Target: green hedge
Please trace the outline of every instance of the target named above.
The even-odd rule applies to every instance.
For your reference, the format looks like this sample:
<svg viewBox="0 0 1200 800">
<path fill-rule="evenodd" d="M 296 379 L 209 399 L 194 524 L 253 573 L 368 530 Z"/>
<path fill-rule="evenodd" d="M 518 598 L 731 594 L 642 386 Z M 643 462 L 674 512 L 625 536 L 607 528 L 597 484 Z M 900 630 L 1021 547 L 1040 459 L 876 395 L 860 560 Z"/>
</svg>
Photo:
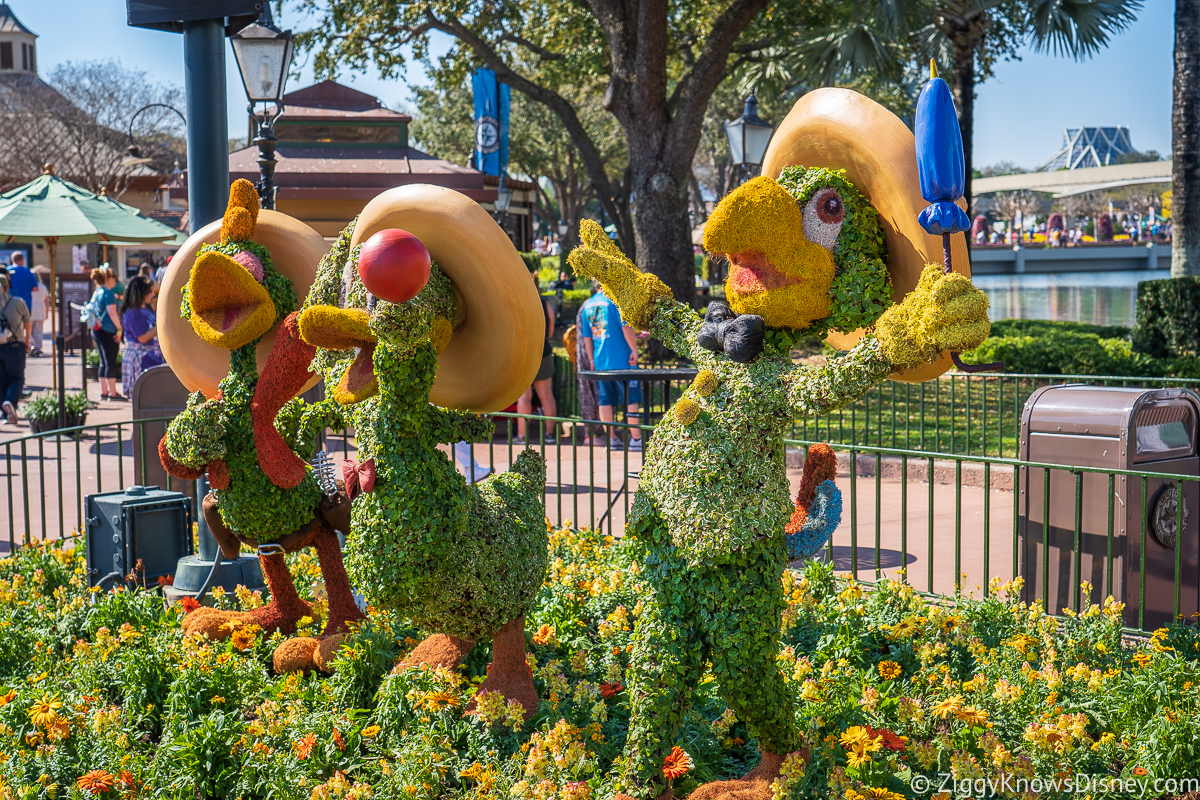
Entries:
<svg viewBox="0 0 1200 800">
<path fill-rule="evenodd" d="M 1136 351 L 1126 337 L 1127 328 L 1044 321 L 1003 320 L 993 323 L 992 335 L 976 350 L 962 355 L 966 363 L 1005 362 L 1004 371 L 1016 373 L 1104 375 L 1143 377 L 1165 377 L 1200 378 L 1200 359 L 1188 357 L 1172 358 L 1158 358 Z"/>
<path fill-rule="evenodd" d="M 1153 357 L 1162 358 L 1194 357 L 1200 354 L 1200 276 L 1139 282 L 1136 304 L 1135 325 L 1132 342 L 1135 350 Z"/>
</svg>

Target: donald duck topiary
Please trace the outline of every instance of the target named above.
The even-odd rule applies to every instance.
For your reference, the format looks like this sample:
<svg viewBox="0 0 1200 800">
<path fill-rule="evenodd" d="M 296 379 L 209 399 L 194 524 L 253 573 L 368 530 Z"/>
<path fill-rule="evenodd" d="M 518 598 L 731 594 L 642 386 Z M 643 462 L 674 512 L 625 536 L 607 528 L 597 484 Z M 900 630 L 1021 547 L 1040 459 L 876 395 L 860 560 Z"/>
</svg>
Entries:
<svg viewBox="0 0 1200 800">
<path fill-rule="evenodd" d="M 913 136 L 894 115 L 856 92 L 826 88 L 804 95 L 780 127 L 766 156 L 763 173 L 724 197 L 705 225 L 704 249 L 729 258 L 728 305 L 712 303 L 704 320 L 674 298 L 656 277 L 640 272 L 592 221 L 581 225 L 582 244 L 569 258 L 577 274 L 598 279 L 630 325 L 647 331 L 701 369 L 697 378 L 653 433 L 626 532 L 644 548 L 644 575 L 651 587 L 636 629 L 628 680 L 631 708 L 629 734 L 618 772 L 618 797 L 653 798 L 671 794 L 662 764 L 676 742 L 683 713 L 707 663 L 729 707 L 749 726 L 763 754 L 761 763 L 741 780 L 707 784 L 692 797 L 767 798 L 786 755 L 804 749 L 790 694 L 775 662 L 784 600 L 780 579 L 786 564 L 828 537 L 828 521 L 813 500 L 821 485 L 805 487 L 795 508 L 789 501 L 783 440 L 793 418 L 829 413 L 887 379 L 925 380 L 947 369 L 949 352 L 974 348 L 988 336 L 987 299 L 964 274 L 942 272 L 940 241 L 921 230 L 916 221 L 920 206 Z M 796 365 L 788 357 L 796 339 L 817 334 L 846 351 L 823 365 Z M 832 474 L 827 452 L 817 473 Z M 821 536 L 803 535 L 824 524 Z"/>
</svg>

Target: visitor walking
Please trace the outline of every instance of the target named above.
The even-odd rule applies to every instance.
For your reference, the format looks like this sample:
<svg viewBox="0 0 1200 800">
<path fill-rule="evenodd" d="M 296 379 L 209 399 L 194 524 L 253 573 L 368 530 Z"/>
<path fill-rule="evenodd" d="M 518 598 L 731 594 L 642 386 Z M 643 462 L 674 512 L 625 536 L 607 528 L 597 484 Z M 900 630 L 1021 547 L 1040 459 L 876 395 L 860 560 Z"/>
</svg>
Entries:
<svg viewBox="0 0 1200 800">
<path fill-rule="evenodd" d="M 10 283 L 10 293 L 22 299 L 25 303 L 27 310 L 32 309 L 33 305 L 32 290 L 37 281 L 33 273 L 25 264 L 25 256 L 23 252 L 17 251 L 12 254 L 11 264 L 8 268 Z"/>
<path fill-rule="evenodd" d="M 24 385 L 27 344 L 31 330 L 31 322 L 27 306 L 21 298 L 10 292 L 10 277 L 5 273 L 0 276 L 0 407 L 7 422 L 13 425 L 18 424 L 17 409 Z"/>
<path fill-rule="evenodd" d="M 125 351 L 121 369 L 123 386 L 126 397 L 132 396 L 133 387 L 141 373 L 151 367 L 164 363 L 157 336 L 156 315 L 153 303 L 155 298 L 153 281 L 148 277 L 140 275 L 131 279 L 127 287 L 121 309 L 121 319 L 124 331 Z"/>
<path fill-rule="evenodd" d="M 517 406 L 519 415 L 528 415 L 532 413 L 533 407 L 532 398 L 535 390 L 542 406 L 542 415 L 552 417 L 557 415 L 556 401 L 553 391 L 552 380 L 555 373 L 553 350 L 550 340 L 554 332 L 554 319 L 549 302 L 540 296 L 540 289 L 539 295 L 545 319 L 545 331 L 541 363 L 532 385 L 528 387 L 518 400 Z M 518 434 L 513 444 L 524 444 L 526 440 L 526 419 L 522 416 L 517 419 Z M 547 444 L 555 442 L 556 423 L 548 420 L 544 440 Z M 536 287 L 538 284 L 537 273 L 530 273 Z"/>
<path fill-rule="evenodd" d="M 124 401 L 128 399 L 117 392 L 117 380 L 120 373 L 118 362 L 118 352 L 123 324 L 118 313 L 118 302 L 113 288 L 117 285 L 117 277 L 108 265 L 93 269 L 90 276 L 97 286 L 89 302 L 97 311 L 98 320 L 93 327 L 93 337 L 100 355 L 99 380 L 101 387 L 101 400 Z"/>
<path fill-rule="evenodd" d="M 582 315 L 579 333 L 587 354 L 597 371 L 610 371 L 636 369 L 638 361 L 635 330 L 623 323 L 620 313 L 615 303 L 603 293 L 598 282 L 594 282 L 596 293 L 581 307 Z M 640 419 L 641 388 L 638 380 L 628 381 L 628 397 L 626 397 L 626 384 L 622 381 L 597 381 L 597 393 L 599 420 L 609 423 L 614 421 L 616 404 L 626 406 L 628 421 L 632 423 Z M 628 446 L 630 451 L 642 451 L 641 429 L 632 426 L 629 430 L 630 440 Z M 614 427 L 609 425 L 609 450 L 623 450 L 624 446 L 620 437 L 616 436 Z"/>
<path fill-rule="evenodd" d="M 32 322 L 32 330 L 29 355 L 33 357 L 40 357 L 44 355 L 42 348 L 44 339 L 44 324 L 50 313 L 50 294 L 43 280 L 43 276 L 50 276 L 49 268 L 44 266 L 34 267 L 34 273 L 36 282 L 32 292 L 33 302 L 29 309 Z"/>
</svg>

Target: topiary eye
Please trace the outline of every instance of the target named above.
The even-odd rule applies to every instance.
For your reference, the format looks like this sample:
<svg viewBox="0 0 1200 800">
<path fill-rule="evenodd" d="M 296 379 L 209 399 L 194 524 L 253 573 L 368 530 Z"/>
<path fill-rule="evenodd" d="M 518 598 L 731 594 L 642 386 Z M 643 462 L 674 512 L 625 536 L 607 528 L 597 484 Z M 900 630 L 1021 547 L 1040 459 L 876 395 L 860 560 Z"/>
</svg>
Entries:
<svg viewBox="0 0 1200 800">
<path fill-rule="evenodd" d="M 805 235 L 809 240 L 831 251 L 835 248 L 845 216 L 845 204 L 839 193 L 834 188 L 825 188 L 816 193 L 806 204 L 803 210 L 804 230 Z"/>
</svg>

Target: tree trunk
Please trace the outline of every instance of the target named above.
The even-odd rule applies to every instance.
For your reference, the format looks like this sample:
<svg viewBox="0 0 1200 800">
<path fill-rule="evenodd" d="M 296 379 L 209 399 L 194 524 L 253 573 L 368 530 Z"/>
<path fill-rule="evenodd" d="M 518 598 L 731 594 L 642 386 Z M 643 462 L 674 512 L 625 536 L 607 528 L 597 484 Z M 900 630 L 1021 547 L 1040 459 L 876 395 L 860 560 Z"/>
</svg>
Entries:
<svg viewBox="0 0 1200 800">
<path fill-rule="evenodd" d="M 633 220 L 639 268 L 658 276 L 671 290 L 677 300 L 687 304 L 695 304 L 694 260 L 689 227 L 687 185 L 667 172 L 664 165 L 651 163 L 634 169 Z"/>
<path fill-rule="evenodd" d="M 1176 0 L 1172 132 L 1172 252 L 1171 275 L 1177 277 L 1200 275 L 1200 0 Z"/>
<path fill-rule="evenodd" d="M 973 42 L 955 37 L 953 62 L 954 80 L 954 96 L 958 106 L 960 131 L 962 139 L 965 164 L 965 173 L 964 196 L 969 204 L 973 201 L 971 190 L 972 180 L 973 112 L 975 73 L 975 47 Z"/>
</svg>

